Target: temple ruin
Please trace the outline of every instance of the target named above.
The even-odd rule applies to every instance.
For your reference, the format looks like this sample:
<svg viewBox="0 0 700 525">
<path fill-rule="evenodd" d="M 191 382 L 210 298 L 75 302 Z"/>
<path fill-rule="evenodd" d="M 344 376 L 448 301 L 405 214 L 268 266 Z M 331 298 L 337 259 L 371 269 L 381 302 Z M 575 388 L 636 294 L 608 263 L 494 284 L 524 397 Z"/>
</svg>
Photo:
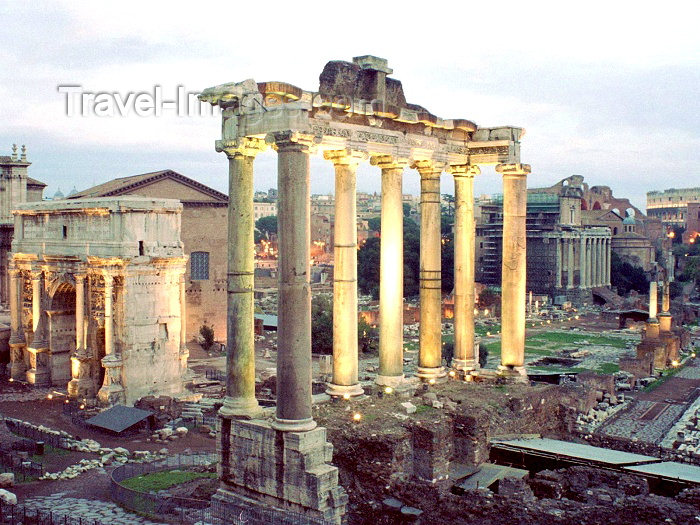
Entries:
<svg viewBox="0 0 700 525">
<path fill-rule="evenodd" d="M 502 337 L 501 373 L 507 377 L 524 379 L 526 236 L 525 226 L 528 165 L 520 162 L 521 127 L 482 128 L 467 119 L 440 119 L 423 107 L 406 102 L 400 81 L 388 77 L 392 72 L 385 59 L 362 55 L 351 62 L 330 61 L 321 73 L 318 93 L 307 91 L 283 82 L 256 82 L 252 79 L 205 89 L 200 98 L 222 109 L 222 137 L 215 145 L 229 160 L 228 322 L 227 393 L 220 415 L 219 445 L 221 486 L 218 501 L 254 501 L 279 509 L 293 509 L 340 524 L 348 498 L 338 483 L 337 469 L 329 465 L 333 449 L 312 417 L 311 333 L 309 156 L 318 153 L 335 166 L 335 242 L 333 375 L 327 391 L 332 396 L 362 395 L 357 372 L 357 246 L 355 195 L 357 166 L 368 161 L 381 172 L 380 336 L 378 386 L 400 387 L 403 382 L 402 176 L 405 168 L 417 169 L 421 176 L 420 335 L 418 379 L 432 383 L 446 378 L 441 356 L 440 175 L 451 174 L 455 182 L 455 373 L 464 377 L 477 367 L 474 340 L 474 249 L 473 182 L 482 165 L 494 165 L 503 178 Z M 256 155 L 270 147 L 278 152 L 279 299 L 276 416 L 266 421 L 256 399 L 253 324 L 253 164 Z"/>
<path fill-rule="evenodd" d="M 71 398 L 96 399 L 103 405 L 130 404 L 145 395 L 180 394 L 188 357 L 184 326 L 184 273 L 186 260 L 180 238 L 180 217 L 182 206 L 177 200 L 129 196 L 26 203 L 16 210 L 10 267 L 11 352 L 10 377 L 33 384 L 66 387 Z"/>
</svg>

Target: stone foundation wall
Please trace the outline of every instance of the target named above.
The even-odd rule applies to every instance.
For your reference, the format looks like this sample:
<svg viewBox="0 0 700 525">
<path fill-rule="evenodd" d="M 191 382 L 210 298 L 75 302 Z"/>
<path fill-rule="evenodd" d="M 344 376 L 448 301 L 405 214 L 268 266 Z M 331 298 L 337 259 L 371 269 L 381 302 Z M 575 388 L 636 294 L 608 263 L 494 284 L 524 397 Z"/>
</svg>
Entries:
<svg viewBox="0 0 700 525">
<path fill-rule="evenodd" d="M 220 459 L 219 470 L 222 486 L 216 497 L 219 501 L 236 500 L 240 498 L 247 498 L 264 506 L 305 514 L 313 518 L 320 518 L 332 523 L 342 524 L 348 497 L 339 483 L 337 467 L 330 465 L 333 453 L 333 445 L 326 441 L 326 429 L 321 427 L 305 432 L 282 432 L 272 429 L 269 422 L 260 420 L 248 421 L 225 419 L 220 419 L 217 446 Z"/>
</svg>

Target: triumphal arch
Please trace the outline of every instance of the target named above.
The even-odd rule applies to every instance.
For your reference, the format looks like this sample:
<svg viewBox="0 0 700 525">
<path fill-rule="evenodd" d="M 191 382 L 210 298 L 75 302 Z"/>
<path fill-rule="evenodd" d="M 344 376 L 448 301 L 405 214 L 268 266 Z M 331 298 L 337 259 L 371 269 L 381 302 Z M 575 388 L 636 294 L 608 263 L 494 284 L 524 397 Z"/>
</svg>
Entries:
<svg viewBox="0 0 700 525">
<path fill-rule="evenodd" d="M 187 366 L 188 355 L 184 330 L 184 275 L 186 259 L 180 237 L 180 217 L 182 206 L 177 200 L 127 196 L 27 203 L 14 212 L 15 224 L 10 265 L 11 353 L 11 378 L 33 384 L 66 387 L 70 396 L 79 399 L 98 399 L 102 405 L 129 404 L 146 395 L 177 394 L 183 390 L 182 378 Z"/>
<path fill-rule="evenodd" d="M 524 375 L 526 178 L 531 168 L 520 162 L 521 127 L 480 127 L 466 119 L 442 119 L 421 106 L 406 102 L 401 82 L 389 77 L 392 72 L 385 59 L 362 55 L 351 62 L 333 61 L 325 64 L 316 93 L 286 83 L 245 81 L 207 88 L 199 98 L 222 109 L 222 136 L 215 148 L 227 155 L 229 163 L 228 323 L 227 394 L 222 410 L 219 443 L 222 486 L 217 497 L 220 501 L 256 500 L 272 507 L 296 509 L 339 523 L 348 498 L 339 486 L 337 470 L 329 465 L 332 448 L 312 417 L 311 333 L 309 156 L 319 153 L 335 166 L 334 324 L 333 373 L 327 392 L 333 396 L 352 396 L 364 393 L 358 382 L 357 301 L 356 167 L 362 162 L 372 163 L 381 179 L 380 337 L 378 385 L 398 386 L 404 381 L 403 348 L 402 174 L 405 168 L 417 169 L 421 177 L 420 338 L 418 377 L 424 381 L 439 381 L 447 374 L 441 363 L 440 179 L 443 173 L 455 178 L 455 370 L 464 376 L 477 366 L 474 341 L 474 248 L 473 181 L 481 165 L 494 165 L 503 178 L 504 208 L 502 286 L 502 374 L 517 377 Z M 276 416 L 265 421 L 255 398 L 253 315 L 253 162 L 256 155 L 270 147 L 278 152 L 279 299 Z"/>
</svg>

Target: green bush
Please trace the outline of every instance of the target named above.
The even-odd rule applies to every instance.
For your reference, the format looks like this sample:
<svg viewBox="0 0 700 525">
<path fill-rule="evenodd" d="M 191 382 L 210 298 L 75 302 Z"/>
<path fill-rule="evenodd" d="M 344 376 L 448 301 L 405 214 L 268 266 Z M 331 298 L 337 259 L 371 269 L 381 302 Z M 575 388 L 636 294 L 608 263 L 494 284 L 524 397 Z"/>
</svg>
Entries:
<svg viewBox="0 0 700 525">
<path fill-rule="evenodd" d="M 201 346 L 202 346 L 204 350 L 209 350 L 213 345 L 215 341 L 214 336 L 214 331 L 213 327 L 206 324 L 203 324 L 200 328 L 199 332 L 202 338 L 202 342 Z"/>
</svg>

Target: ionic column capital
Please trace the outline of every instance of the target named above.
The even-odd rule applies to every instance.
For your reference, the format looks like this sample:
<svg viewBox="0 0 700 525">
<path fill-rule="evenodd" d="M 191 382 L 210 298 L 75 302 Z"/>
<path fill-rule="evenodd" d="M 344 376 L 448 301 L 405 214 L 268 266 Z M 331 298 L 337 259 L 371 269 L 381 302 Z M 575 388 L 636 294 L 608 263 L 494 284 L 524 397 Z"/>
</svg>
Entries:
<svg viewBox="0 0 700 525">
<path fill-rule="evenodd" d="M 278 151 L 308 151 L 314 149 L 320 143 L 321 139 L 311 134 L 299 132 L 299 131 L 288 130 L 287 131 L 268 133 L 264 141 Z"/>
<path fill-rule="evenodd" d="M 242 137 L 234 140 L 222 141 L 217 141 L 216 148 L 217 151 L 225 153 L 229 159 L 237 157 L 254 157 L 259 153 L 265 151 L 268 146 L 265 140 L 261 138 L 251 137 Z"/>
<path fill-rule="evenodd" d="M 73 275 L 77 283 L 79 281 L 84 281 L 87 277 L 87 273 L 85 272 L 77 272 L 79 273 L 74 273 Z"/>
<path fill-rule="evenodd" d="M 327 150 L 323 152 L 324 159 L 331 161 L 336 166 L 356 166 L 361 162 L 367 160 L 368 154 L 364 152 L 354 150 L 345 149 L 341 150 Z"/>
<path fill-rule="evenodd" d="M 43 274 L 43 270 L 36 270 L 32 269 L 30 272 L 30 276 L 32 281 L 38 281 L 42 278 Z"/>
<path fill-rule="evenodd" d="M 403 169 L 409 165 L 408 159 L 404 158 L 400 158 L 394 157 L 390 155 L 380 155 L 376 156 L 372 156 L 370 159 L 370 164 L 378 167 L 383 170 L 386 169 Z"/>
<path fill-rule="evenodd" d="M 104 280 L 105 286 L 110 286 L 113 284 L 113 280 L 114 278 L 112 274 L 106 271 L 102 273 L 102 275 Z"/>
<path fill-rule="evenodd" d="M 499 173 L 505 176 L 526 176 L 531 173 L 531 166 L 528 164 L 514 163 L 516 164 L 498 164 L 495 169 L 497 173 Z"/>
<path fill-rule="evenodd" d="M 21 270 L 15 267 L 11 267 L 8 269 L 8 273 L 11 278 L 18 278 L 21 274 Z"/>
<path fill-rule="evenodd" d="M 435 162 L 430 160 L 419 160 L 413 162 L 411 166 L 412 168 L 417 170 L 422 178 L 439 178 L 441 174 L 445 167 L 444 164 Z"/>
<path fill-rule="evenodd" d="M 477 165 L 465 164 L 460 165 L 451 165 L 446 168 L 446 171 L 451 174 L 456 178 L 459 177 L 472 178 L 481 173 L 480 167 Z"/>
</svg>

